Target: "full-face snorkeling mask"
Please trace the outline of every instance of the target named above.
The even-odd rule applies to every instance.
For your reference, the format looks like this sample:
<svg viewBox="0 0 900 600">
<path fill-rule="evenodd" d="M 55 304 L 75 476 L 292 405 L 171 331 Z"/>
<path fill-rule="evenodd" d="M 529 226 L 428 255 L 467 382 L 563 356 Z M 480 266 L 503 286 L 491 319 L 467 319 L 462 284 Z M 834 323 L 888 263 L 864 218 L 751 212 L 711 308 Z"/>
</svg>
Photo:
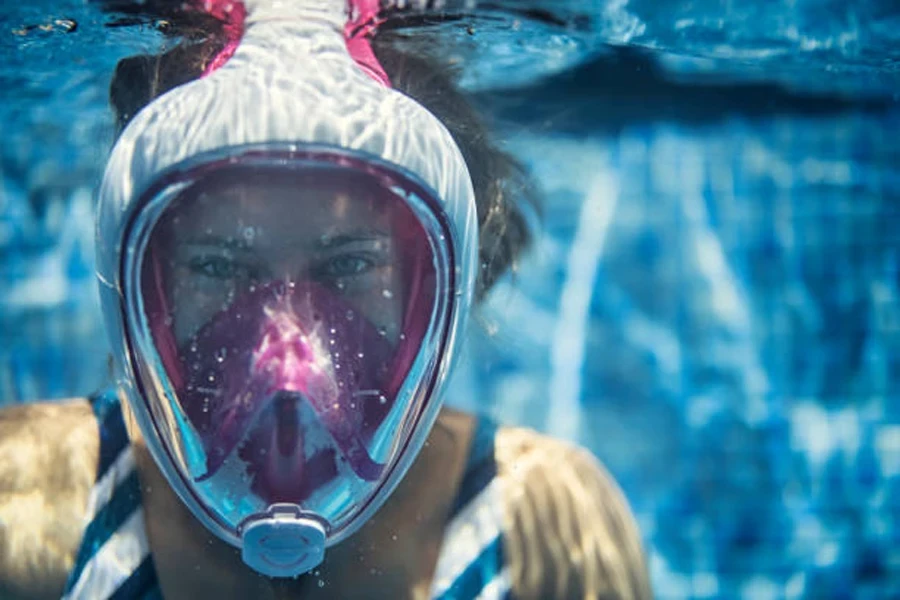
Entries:
<svg viewBox="0 0 900 600">
<path fill-rule="evenodd" d="M 325 548 L 351 535 L 382 505 L 408 469 L 437 417 L 441 393 L 473 293 L 478 234 L 472 185 L 461 153 L 442 124 L 419 104 L 390 88 L 370 49 L 351 34 L 360 17 L 359 7 L 342 0 L 248 0 L 227 10 L 240 10 L 241 32 L 218 69 L 155 100 L 133 119 L 114 146 L 100 190 L 97 254 L 101 296 L 124 390 L 151 452 L 172 487 L 197 518 L 215 535 L 240 548 L 248 566 L 269 576 L 297 576 L 321 563 Z"/>
</svg>

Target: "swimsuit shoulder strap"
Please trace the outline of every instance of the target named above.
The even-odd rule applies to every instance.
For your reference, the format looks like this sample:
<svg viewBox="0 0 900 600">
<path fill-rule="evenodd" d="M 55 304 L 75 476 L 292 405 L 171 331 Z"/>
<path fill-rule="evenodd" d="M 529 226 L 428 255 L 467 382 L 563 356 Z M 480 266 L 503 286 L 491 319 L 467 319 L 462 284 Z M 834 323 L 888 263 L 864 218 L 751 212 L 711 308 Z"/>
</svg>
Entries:
<svg viewBox="0 0 900 600">
<path fill-rule="evenodd" d="M 117 393 L 113 388 L 91 396 L 90 402 L 98 422 L 99 448 L 97 479 L 90 493 L 86 513 L 84 534 L 64 591 L 63 599 L 143 599 L 160 598 L 156 577 L 146 535 L 141 499 L 140 484 Z"/>
<path fill-rule="evenodd" d="M 509 598 L 509 575 L 505 565 L 503 519 L 503 502 L 501 480 L 497 478 L 497 468 L 494 443 L 498 425 L 489 418 L 478 416 L 465 472 L 446 527 L 432 586 L 432 598 L 443 600 L 461 600 L 499 598 Z"/>
</svg>

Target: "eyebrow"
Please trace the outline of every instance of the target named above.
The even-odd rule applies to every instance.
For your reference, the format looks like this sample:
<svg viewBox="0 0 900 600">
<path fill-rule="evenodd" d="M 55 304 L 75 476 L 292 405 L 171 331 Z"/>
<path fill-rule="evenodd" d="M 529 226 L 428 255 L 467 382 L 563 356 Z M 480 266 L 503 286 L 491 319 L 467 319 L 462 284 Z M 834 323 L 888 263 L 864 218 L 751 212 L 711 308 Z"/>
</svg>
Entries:
<svg viewBox="0 0 900 600">
<path fill-rule="evenodd" d="M 341 233 L 334 235 L 325 235 L 321 236 L 315 245 L 317 249 L 326 250 L 353 243 L 364 242 L 377 241 L 390 237 L 386 232 L 375 230 L 361 230 Z"/>
<path fill-rule="evenodd" d="M 189 239 L 183 242 L 184 245 L 193 246 L 200 246 L 223 247 L 233 250 L 247 251 L 252 250 L 252 245 L 245 240 L 232 237 L 223 237 L 209 234 L 205 234 L 196 238 Z"/>
</svg>

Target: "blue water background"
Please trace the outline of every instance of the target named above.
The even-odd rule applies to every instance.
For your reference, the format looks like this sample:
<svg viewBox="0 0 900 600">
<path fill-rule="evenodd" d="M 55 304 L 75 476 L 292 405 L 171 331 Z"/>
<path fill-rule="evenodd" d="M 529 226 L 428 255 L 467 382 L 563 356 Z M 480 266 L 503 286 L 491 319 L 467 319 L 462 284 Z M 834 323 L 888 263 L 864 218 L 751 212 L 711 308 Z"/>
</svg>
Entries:
<svg viewBox="0 0 900 600">
<path fill-rule="evenodd" d="M 635 509 L 647 547 L 654 584 L 659 598 L 900 598 L 900 450 L 898 262 L 900 258 L 900 14 L 891 3 L 793 2 L 560 1 L 551 3 L 501 1 L 467 21 L 421 25 L 408 33 L 433 36 L 432 52 L 463 67 L 462 82 L 493 122 L 500 140 L 526 164 L 544 192 L 544 216 L 534 249 L 490 297 L 468 339 L 449 401 L 577 441 L 593 450 L 616 477 Z M 162 39 L 152 22 L 115 28 L 93 3 L 47 1 L 0 8 L 0 389 L 0 404 L 87 394 L 107 380 L 107 350 L 93 276 L 93 194 L 113 132 L 105 96 L 117 59 L 157 48 Z M 528 18 L 522 8 L 548 10 L 553 20 Z M 65 17 L 77 21 L 75 32 L 56 20 Z"/>
</svg>

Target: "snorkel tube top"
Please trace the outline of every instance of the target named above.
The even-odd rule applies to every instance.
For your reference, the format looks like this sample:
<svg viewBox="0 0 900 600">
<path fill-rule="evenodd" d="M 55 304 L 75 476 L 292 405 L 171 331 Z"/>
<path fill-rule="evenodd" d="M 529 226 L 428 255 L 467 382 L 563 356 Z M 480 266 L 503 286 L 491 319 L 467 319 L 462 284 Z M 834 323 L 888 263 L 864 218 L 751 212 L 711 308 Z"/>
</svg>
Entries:
<svg viewBox="0 0 900 600">
<path fill-rule="evenodd" d="M 391 86 L 389 78 L 372 50 L 370 39 L 375 33 L 382 20 L 379 15 L 379 0 L 348 0 L 348 20 L 344 28 L 344 37 L 348 51 L 361 69 L 376 81 L 387 87 Z M 246 8 L 242 0 L 194 0 L 194 9 L 210 15 L 223 23 L 224 44 L 222 50 L 210 61 L 201 76 L 206 77 L 226 63 L 236 51 L 244 31 L 246 15 Z"/>
</svg>

